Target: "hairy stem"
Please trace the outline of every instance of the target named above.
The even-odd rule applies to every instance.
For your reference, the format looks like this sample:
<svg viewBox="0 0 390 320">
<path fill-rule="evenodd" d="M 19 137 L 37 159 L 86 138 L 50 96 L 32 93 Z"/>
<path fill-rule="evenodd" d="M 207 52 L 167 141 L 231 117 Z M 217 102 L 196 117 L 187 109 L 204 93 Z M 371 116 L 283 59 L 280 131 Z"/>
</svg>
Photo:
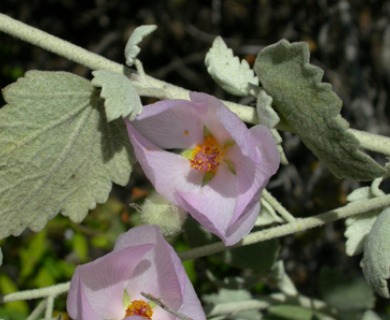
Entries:
<svg viewBox="0 0 390 320">
<path fill-rule="evenodd" d="M 41 298 L 45 298 L 50 296 L 54 297 L 67 292 L 70 286 L 70 282 L 68 282 L 48 287 L 39 289 L 35 289 L 17 292 L 8 294 L 0 297 L 0 302 L 3 303 L 22 300 L 29 300 Z"/>
<path fill-rule="evenodd" d="M 252 233 L 247 236 L 236 245 L 232 247 L 244 246 L 264 241 L 281 237 L 321 226 L 334 221 L 385 207 L 390 205 L 390 195 L 387 195 L 363 201 L 359 201 L 351 203 L 343 207 L 332 210 L 309 218 L 299 219 L 289 223 L 264 230 Z M 197 248 L 184 252 L 179 253 L 180 259 L 185 260 L 194 259 L 218 253 L 225 250 L 226 248 L 222 242 L 218 242 L 212 244 Z"/>
<path fill-rule="evenodd" d="M 141 76 L 136 73 L 131 71 L 122 65 L 105 58 L 59 38 L 0 13 L 0 30 L 15 37 L 25 41 L 85 66 L 93 70 L 98 70 L 102 69 L 125 74 L 129 76 L 140 95 L 154 97 L 161 99 L 188 99 L 189 95 L 189 91 L 182 88 L 154 78 L 146 75 Z M 385 137 L 356 130 L 349 130 L 362 142 L 362 146 L 368 150 L 379 152 L 390 156 L 390 138 Z M 226 106 L 240 117 L 245 122 L 253 124 L 257 123 L 257 116 L 254 108 L 227 101 L 223 101 Z"/>
</svg>

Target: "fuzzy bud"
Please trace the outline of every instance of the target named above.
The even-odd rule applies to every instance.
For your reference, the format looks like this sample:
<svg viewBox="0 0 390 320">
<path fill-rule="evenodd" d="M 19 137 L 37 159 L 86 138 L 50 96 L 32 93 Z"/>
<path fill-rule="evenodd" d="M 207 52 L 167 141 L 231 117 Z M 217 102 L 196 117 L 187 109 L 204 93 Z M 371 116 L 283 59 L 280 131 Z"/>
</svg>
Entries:
<svg viewBox="0 0 390 320">
<path fill-rule="evenodd" d="M 182 227 L 188 214 L 184 210 L 173 204 L 156 192 L 154 192 L 146 199 L 141 207 L 141 218 L 144 224 L 151 224 L 158 225 L 161 229 L 165 237 L 166 236 L 172 236 L 177 234 L 182 231 Z"/>
</svg>

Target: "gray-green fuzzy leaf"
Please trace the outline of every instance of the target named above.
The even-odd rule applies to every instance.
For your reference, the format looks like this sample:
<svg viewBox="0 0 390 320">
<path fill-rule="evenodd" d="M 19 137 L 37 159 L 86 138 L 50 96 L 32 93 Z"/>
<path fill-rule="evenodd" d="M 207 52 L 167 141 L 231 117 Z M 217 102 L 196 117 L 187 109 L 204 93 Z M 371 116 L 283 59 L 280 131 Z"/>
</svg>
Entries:
<svg viewBox="0 0 390 320">
<path fill-rule="evenodd" d="M 379 216 L 376 220 L 365 242 L 364 249 L 364 256 L 361 265 L 366 279 L 375 290 L 379 294 L 383 297 L 390 298 L 388 285 L 388 281 L 390 278 L 390 208 L 386 208 Z"/>
<path fill-rule="evenodd" d="M 259 120 L 259 124 L 263 124 L 269 128 L 273 128 L 279 123 L 280 119 L 278 115 L 272 107 L 272 101 L 273 101 L 272 97 L 267 94 L 264 90 L 260 90 L 259 94 L 258 94 L 256 106 L 257 115 Z"/>
<path fill-rule="evenodd" d="M 34 231 L 42 229 L 47 222 L 59 212 L 77 222 L 81 221 L 90 209 L 106 201 L 113 182 L 122 185 L 127 183 L 132 167 L 132 155 L 124 123 L 121 119 L 107 123 L 105 116 L 102 99 L 98 97 L 89 81 L 75 75 L 63 72 L 48 72 L 30 71 L 16 82 L 3 90 L 4 98 L 7 103 L 0 111 L 0 239 L 12 234 L 18 236 L 27 226 Z"/>
<path fill-rule="evenodd" d="M 131 35 L 125 47 L 125 51 L 124 51 L 126 62 L 126 64 L 130 67 L 133 65 L 135 60 L 141 49 L 140 49 L 138 45 L 143 39 L 145 37 L 157 29 L 157 25 L 144 25 L 136 28 Z"/>
<path fill-rule="evenodd" d="M 249 66 L 248 62 L 245 60 L 240 61 L 238 57 L 234 56 L 232 50 L 228 47 L 220 36 L 215 38 L 215 39 L 205 58 L 205 63 L 208 71 L 212 78 L 226 91 L 234 95 L 241 96 L 249 96 L 250 85 L 258 86 L 258 80 L 253 71 Z"/>
<path fill-rule="evenodd" d="M 344 234 L 347 239 L 346 242 L 346 253 L 350 256 L 357 255 L 363 252 L 364 242 L 371 229 L 381 210 L 375 210 L 359 215 L 353 216 L 345 220 L 346 230 Z M 363 187 L 355 190 L 348 195 L 347 199 L 349 202 L 362 201 L 374 198 L 370 187 Z"/>
<path fill-rule="evenodd" d="M 134 120 L 137 115 L 142 111 L 142 104 L 139 95 L 131 82 L 125 75 L 105 70 L 92 71 L 93 77 L 92 84 L 97 87 L 101 87 L 101 95 L 105 100 L 104 102 L 107 119 L 110 122 L 121 117 L 126 118 L 128 115 L 130 120 Z"/>
<path fill-rule="evenodd" d="M 321 82 L 324 72 L 319 68 L 309 64 L 309 49 L 305 43 L 296 43 L 290 44 L 286 39 L 275 44 L 267 47 L 258 54 L 255 64 L 254 69 L 264 89 L 273 99 L 273 104 L 280 116 L 300 137 L 305 144 L 329 169 L 336 177 L 358 180 L 371 180 L 384 174 L 384 169 L 370 157 L 359 149 L 359 141 L 347 131 L 348 125 L 340 115 L 340 111 L 342 103 L 340 99 L 333 91 L 329 84 Z"/>
</svg>

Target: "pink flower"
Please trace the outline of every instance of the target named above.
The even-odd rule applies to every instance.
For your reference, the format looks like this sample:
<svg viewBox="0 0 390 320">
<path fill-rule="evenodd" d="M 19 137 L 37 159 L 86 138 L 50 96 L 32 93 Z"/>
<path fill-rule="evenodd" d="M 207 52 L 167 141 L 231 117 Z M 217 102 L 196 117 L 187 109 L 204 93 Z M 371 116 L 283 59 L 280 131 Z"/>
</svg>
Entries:
<svg viewBox="0 0 390 320">
<path fill-rule="evenodd" d="M 197 320 L 206 319 L 199 301 L 178 257 L 173 249 L 165 240 L 157 226 L 147 225 L 134 228 L 120 236 L 117 240 L 114 250 L 110 253 L 92 262 L 77 267 L 71 282 L 70 289 L 67 300 L 67 309 L 71 318 L 77 320 L 101 320 L 105 319 L 120 320 L 145 320 L 149 319 L 168 320 L 178 319 L 157 305 L 153 307 L 141 293 L 147 293 L 159 299 L 172 310 Z"/>
<path fill-rule="evenodd" d="M 165 100 L 144 107 L 143 111 L 133 122 L 127 121 L 127 129 L 137 158 L 146 175 L 158 192 L 170 201 L 186 210 L 193 218 L 202 224 L 204 228 L 220 237 L 226 245 L 233 245 L 249 233 L 253 226 L 260 209 L 259 198 L 262 190 L 279 167 L 280 159 L 278 151 L 270 132 L 266 127 L 258 125 L 248 129 L 239 118 L 214 97 L 200 93 L 190 93 L 191 101 L 183 100 Z M 165 151 L 170 149 L 183 151 L 179 153 Z"/>
</svg>

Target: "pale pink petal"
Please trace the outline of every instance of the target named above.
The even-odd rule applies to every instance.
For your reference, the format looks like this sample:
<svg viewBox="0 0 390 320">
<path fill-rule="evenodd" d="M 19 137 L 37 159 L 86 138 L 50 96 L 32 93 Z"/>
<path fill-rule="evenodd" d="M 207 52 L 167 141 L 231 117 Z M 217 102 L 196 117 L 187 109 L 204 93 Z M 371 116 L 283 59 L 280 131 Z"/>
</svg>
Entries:
<svg viewBox="0 0 390 320">
<path fill-rule="evenodd" d="M 144 244 L 154 244 L 156 249 L 149 253 L 149 265 L 140 266 L 135 272 L 132 279 L 128 283 L 128 288 L 134 291 L 145 292 L 159 298 L 172 309 L 178 311 L 182 309 L 193 313 L 187 313 L 187 315 L 196 315 L 195 319 L 201 320 L 205 319 L 203 310 L 192 286 L 188 279 L 181 262 L 174 250 L 164 239 L 159 228 L 151 225 L 144 225 L 136 228 L 120 236 L 116 243 L 115 250 L 119 250 L 131 244 L 141 245 Z M 176 319 L 157 306 L 154 310 L 154 318 L 163 320 Z M 141 295 L 134 298 L 144 299 Z M 148 286 L 144 285 L 148 282 Z M 159 263 L 152 263 L 154 261 Z"/>
<path fill-rule="evenodd" d="M 174 193 L 178 190 L 189 191 L 198 188 L 202 180 L 202 174 L 192 169 L 188 160 L 180 155 L 165 151 L 154 145 L 134 129 L 132 125 L 128 123 L 127 127 L 137 160 L 138 160 L 145 174 L 152 183 L 157 191 L 168 200 L 175 203 Z"/>
<path fill-rule="evenodd" d="M 100 319 L 99 315 L 95 312 L 89 303 L 88 298 L 84 290 L 83 284 L 82 284 L 78 273 L 75 273 L 72 279 L 70 286 L 69 293 L 67 299 L 67 312 L 72 319 L 77 320 L 89 319 L 94 320 L 98 320 Z"/>
<path fill-rule="evenodd" d="M 236 201 L 236 176 L 232 173 L 229 170 L 225 164 L 221 164 L 218 169 L 215 176 L 210 180 L 208 184 L 201 188 L 190 191 L 192 192 L 177 191 L 178 197 L 179 205 L 189 213 L 192 217 L 200 222 L 208 230 L 223 238 L 233 214 Z"/>
<path fill-rule="evenodd" d="M 253 227 L 258 216 L 260 209 L 260 202 L 256 199 L 255 203 L 250 207 L 246 209 L 237 221 L 230 225 L 228 229 L 225 234 L 225 238 L 224 242 L 226 246 L 230 246 L 235 244 L 241 240 L 244 237 L 249 234 Z"/>
<path fill-rule="evenodd" d="M 276 173 L 279 167 L 280 163 L 280 155 L 277 149 L 276 144 L 269 129 L 262 125 L 257 125 L 249 129 L 257 145 L 257 153 L 259 158 L 260 166 L 260 170 L 266 175 L 272 175 Z"/>
<path fill-rule="evenodd" d="M 152 105 L 145 106 L 142 112 L 135 120 L 131 122 L 138 132 L 151 142 L 163 149 L 187 149 L 203 141 L 203 124 L 199 115 L 202 113 L 202 108 L 196 109 L 193 104 L 188 101 L 182 100 L 167 100 L 158 102 Z"/>
<path fill-rule="evenodd" d="M 88 264 L 77 267 L 75 273 L 77 276 L 74 281 L 79 281 L 78 285 L 78 289 L 82 291 L 87 299 L 86 304 L 97 314 L 103 319 L 123 317 L 124 313 L 123 298 L 123 294 L 129 280 L 132 276 L 134 271 L 144 257 L 153 247 L 152 245 L 141 245 L 143 246 L 132 247 L 113 252 Z M 74 306 L 74 301 L 70 300 L 70 306 Z M 74 292 L 68 296 L 77 296 Z M 85 319 L 80 316 L 75 318 Z M 109 305 L 106 301 L 110 301 Z"/>
<path fill-rule="evenodd" d="M 200 114 L 205 125 L 217 140 L 221 143 L 223 143 L 232 138 L 228 130 L 226 130 L 220 120 L 218 113 L 221 109 L 227 109 L 219 100 L 212 96 L 202 93 L 195 92 L 191 92 L 190 95 L 191 101 L 199 106 L 206 106 L 207 110 L 207 113 Z"/>
<path fill-rule="evenodd" d="M 235 146 L 231 148 L 231 151 L 228 156 L 235 166 L 237 175 L 237 202 L 234 214 L 231 221 L 231 224 L 235 223 L 240 217 L 249 204 L 255 196 L 259 200 L 256 196 L 266 185 L 271 177 L 277 170 L 279 166 L 280 160 L 279 154 L 272 136 L 267 128 L 263 126 L 255 126 L 249 131 L 251 135 L 247 138 L 252 142 L 254 152 L 253 159 L 251 159 L 241 153 L 242 148 Z"/>
</svg>

